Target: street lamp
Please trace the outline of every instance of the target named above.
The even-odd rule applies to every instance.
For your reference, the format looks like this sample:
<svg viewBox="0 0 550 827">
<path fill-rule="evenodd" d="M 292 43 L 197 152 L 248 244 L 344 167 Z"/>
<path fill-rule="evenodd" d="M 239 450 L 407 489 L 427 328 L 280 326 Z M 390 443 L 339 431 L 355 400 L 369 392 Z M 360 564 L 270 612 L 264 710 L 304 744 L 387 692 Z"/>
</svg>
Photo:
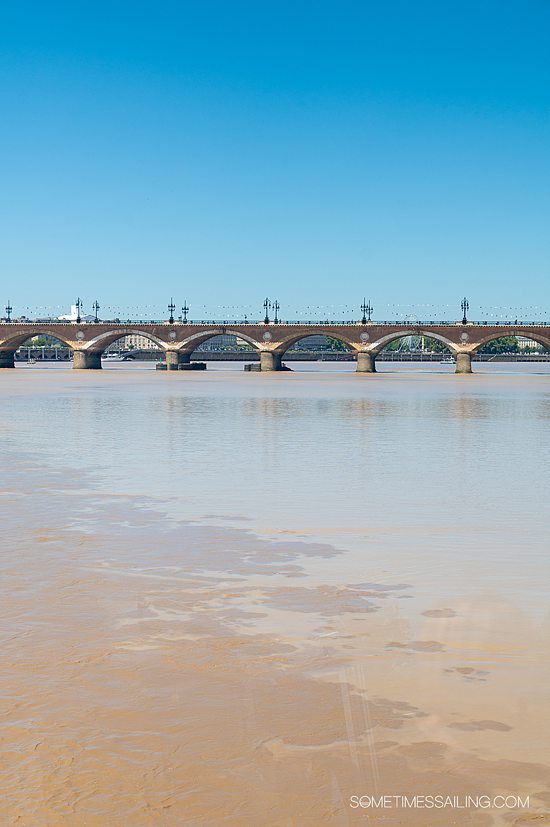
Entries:
<svg viewBox="0 0 550 827">
<path fill-rule="evenodd" d="M 461 308 L 463 312 L 462 324 L 467 324 L 467 312 L 469 309 L 469 303 L 466 297 L 464 297 L 461 303 Z"/>
<path fill-rule="evenodd" d="M 9 300 L 5 308 L 7 322 L 11 322 L 11 314 L 13 309 Z"/>
<path fill-rule="evenodd" d="M 271 308 L 271 304 L 268 298 L 266 298 L 263 304 L 263 305 L 265 312 L 264 323 L 267 324 L 269 323 L 269 317 L 268 313 L 270 308 Z"/>
<path fill-rule="evenodd" d="M 182 308 L 182 320 L 183 324 L 188 322 L 187 315 L 189 308 L 187 304 L 185 299 L 184 305 Z"/>
<path fill-rule="evenodd" d="M 279 323 L 278 314 L 279 308 L 280 310 L 280 305 L 278 301 L 277 300 L 272 304 L 275 314 L 274 319 L 274 323 L 277 324 Z"/>
<path fill-rule="evenodd" d="M 94 323 L 98 323 L 99 321 L 98 316 L 98 312 L 100 308 L 100 306 L 97 300 L 97 298 L 92 307 L 93 307 L 94 313 L 95 311 Z"/>
<path fill-rule="evenodd" d="M 174 316 L 175 306 L 172 298 L 169 305 L 168 306 L 168 310 L 170 315 L 169 318 L 169 324 L 173 324 L 174 322 Z"/>
<path fill-rule="evenodd" d="M 371 321 L 371 315 L 373 311 L 373 307 L 371 306 L 370 301 L 367 304 L 365 298 L 361 306 L 361 310 L 363 314 L 362 319 L 362 324 L 366 324 L 366 323 Z"/>
<path fill-rule="evenodd" d="M 81 312 L 83 305 L 83 304 L 80 298 L 77 298 L 76 306 L 77 314 L 76 323 L 79 324 L 81 323 Z"/>
</svg>

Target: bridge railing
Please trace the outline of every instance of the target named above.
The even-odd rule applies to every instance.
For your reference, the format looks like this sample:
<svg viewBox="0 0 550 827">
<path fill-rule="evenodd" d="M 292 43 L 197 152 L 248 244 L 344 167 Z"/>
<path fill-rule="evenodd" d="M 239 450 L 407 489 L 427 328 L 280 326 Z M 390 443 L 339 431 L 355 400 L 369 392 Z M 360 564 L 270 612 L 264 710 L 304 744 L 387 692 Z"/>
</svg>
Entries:
<svg viewBox="0 0 550 827">
<path fill-rule="evenodd" d="M 364 324 L 357 320 L 280 320 L 276 323 L 272 320 L 266 325 L 263 320 L 242 319 L 238 320 L 222 320 L 204 319 L 183 321 L 176 319 L 172 326 L 184 327 L 198 325 L 207 325 L 218 327 L 235 325 L 240 326 L 308 326 L 315 327 L 344 326 L 351 327 L 386 326 L 414 328 L 423 327 L 462 327 L 461 323 L 456 321 L 442 320 L 377 320 Z M 484 321 L 470 321 L 464 326 L 511 327 L 550 327 L 550 321 L 482 320 Z M 27 325 L 43 326 L 94 325 L 94 321 L 83 321 L 79 324 L 75 321 L 61 320 L 48 320 L 14 319 L 9 322 L 5 319 L 0 319 L 0 326 Z M 134 325 L 158 325 L 169 326 L 169 322 L 165 320 L 139 319 L 124 319 L 117 318 L 99 320 L 98 325 L 116 325 L 124 327 Z"/>
</svg>

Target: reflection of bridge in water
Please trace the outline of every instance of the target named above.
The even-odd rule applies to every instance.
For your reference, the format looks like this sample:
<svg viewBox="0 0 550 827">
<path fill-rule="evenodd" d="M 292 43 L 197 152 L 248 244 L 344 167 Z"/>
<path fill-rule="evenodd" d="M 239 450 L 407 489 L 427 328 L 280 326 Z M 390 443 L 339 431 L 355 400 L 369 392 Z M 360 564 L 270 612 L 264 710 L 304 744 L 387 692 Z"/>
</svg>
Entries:
<svg viewBox="0 0 550 827">
<path fill-rule="evenodd" d="M 176 322 L 172 323 L 112 322 L 0 322 L 0 367 L 14 367 L 16 350 L 31 337 L 42 335 L 54 338 L 73 351 L 73 367 L 77 369 L 101 369 L 101 356 L 108 347 L 125 336 L 143 335 L 159 347 L 164 353 L 168 370 L 176 370 L 191 363 L 191 356 L 201 344 L 217 336 L 231 334 L 246 342 L 258 354 L 262 371 L 281 371 L 283 357 L 294 344 L 310 336 L 324 336 L 341 342 L 351 350 L 359 373 L 371 373 L 376 371 L 376 358 L 387 345 L 397 339 L 413 336 L 434 339 L 444 345 L 455 359 L 457 373 L 471 373 L 471 359 L 483 345 L 501 337 L 518 336 L 530 339 L 550 350 L 550 326 L 543 323 L 420 323 L 379 323 L 375 322 L 357 323 L 208 323 Z"/>
</svg>

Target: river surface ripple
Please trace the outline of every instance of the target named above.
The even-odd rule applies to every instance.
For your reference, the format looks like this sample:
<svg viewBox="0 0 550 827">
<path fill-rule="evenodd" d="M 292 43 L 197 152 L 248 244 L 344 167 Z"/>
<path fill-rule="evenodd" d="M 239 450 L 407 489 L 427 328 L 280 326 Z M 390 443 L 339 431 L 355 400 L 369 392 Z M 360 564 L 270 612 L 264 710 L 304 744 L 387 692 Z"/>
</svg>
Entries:
<svg viewBox="0 0 550 827">
<path fill-rule="evenodd" d="M 117 365 L 98 373 L 37 366 L 1 372 L 1 598 L 2 824 L 31 826 L 149 827 L 153 825 L 352 825 L 370 819 L 384 825 L 550 825 L 548 541 L 549 537 L 550 371 L 545 364 L 477 365 L 474 376 L 455 376 L 444 366 L 389 365 L 375 376 L 357 375 L 344 363 L 297 365 L 293 374 L 246 374 L 240 365 L 209 368 L 204 374 L 154 372 L 149 365 Z M 359 811 L 349 808 L 350 795 L 529 795 L 529 810 Z"/>
</svg>

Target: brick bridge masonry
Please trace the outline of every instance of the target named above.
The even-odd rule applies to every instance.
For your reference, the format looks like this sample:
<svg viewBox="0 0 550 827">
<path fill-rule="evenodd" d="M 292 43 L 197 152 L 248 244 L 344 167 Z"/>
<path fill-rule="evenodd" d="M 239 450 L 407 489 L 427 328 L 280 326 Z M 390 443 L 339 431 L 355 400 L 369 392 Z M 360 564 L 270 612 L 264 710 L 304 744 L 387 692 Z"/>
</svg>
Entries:
<svg viewBox="0 0 550 827">
<path fill-rule="evenodd" d="M 479 348 L 492 340 L 506 336 L 522 336 L 538 342 L 550 350 L 550 326 L 541 324 L 519 325 L 472 323 L 425 324 L 405 325 L 397 323 L 301 324 L 258 324 L 128 323 L 124 325 L 113 323 L 34 323 L 0 322 L 0 367 L 7 368 L 14 367 L 14 354 L 18 347 L 31 336 L 48 335 L 56 338 L 73 350 L 73 368 L 78 369 L 100 369 L 102 352 L 116 340 L 127 335 L 138 334 L 145 335 L 165 352 L 167 367 L 170 371 L 191 361 L 191 355 L 198 346 L 209 339 L 222 334 L 235 334 L 259 351 L 261 371 L 276 371 L 282 369 L 282 359 L 288 348 L 301 339 L 314 335 L 329 336 L 349 346 L 356 355 L 357 373 L 372 373 L 376 371 L 376 357 L 385 346 L 394 340 L 410 335 L 430 337 L 443 343 L 456 359 L 456 373 L 471 373 L 471 359 Z"/>
</svg>

